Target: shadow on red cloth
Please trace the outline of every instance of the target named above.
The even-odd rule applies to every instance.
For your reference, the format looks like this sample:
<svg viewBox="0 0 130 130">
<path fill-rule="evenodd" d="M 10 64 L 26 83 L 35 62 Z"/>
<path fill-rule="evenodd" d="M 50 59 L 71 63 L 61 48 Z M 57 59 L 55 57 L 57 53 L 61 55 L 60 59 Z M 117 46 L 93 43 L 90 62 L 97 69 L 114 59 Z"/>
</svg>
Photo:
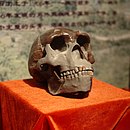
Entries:
<svg viewBox="0 0 130 130">
<path fill-rule="evenodd" d="M 130 88 L 122 88 L 122 89 L 130 92 Z"/>
<path fill-rule="evenodd" d="M 36 87 L 41 88 L 47 90 L 47 83 L 38 83 L 36 80 L 32 79 L 24 79 L 23 81 L 27 84 L 32 87 Z"/>
</svg>

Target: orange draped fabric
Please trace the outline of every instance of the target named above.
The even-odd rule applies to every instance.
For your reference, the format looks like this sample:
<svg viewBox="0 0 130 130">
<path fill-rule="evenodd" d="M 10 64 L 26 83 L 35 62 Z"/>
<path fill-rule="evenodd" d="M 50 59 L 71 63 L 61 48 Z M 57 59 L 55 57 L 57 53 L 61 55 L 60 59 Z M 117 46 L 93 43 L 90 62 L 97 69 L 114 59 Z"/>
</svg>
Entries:
<svg viewBox="0 0 130 130">
<path fill-rule="evenodd" d="M 45 89 L 40 88 L 38 84 L 31 79 L 27 80 L 16 80 L 1 82 L 0 85 L 0 130 L 15 130 L 130 130 L 130 92 L 117 88 L 109 84 L 103 82 L 96 79 L 93 79 L 92 89 L 88 97 L 81 99 L 68 98 L 60 96 L 53 96 L 48 93 Z"/>
</svg>

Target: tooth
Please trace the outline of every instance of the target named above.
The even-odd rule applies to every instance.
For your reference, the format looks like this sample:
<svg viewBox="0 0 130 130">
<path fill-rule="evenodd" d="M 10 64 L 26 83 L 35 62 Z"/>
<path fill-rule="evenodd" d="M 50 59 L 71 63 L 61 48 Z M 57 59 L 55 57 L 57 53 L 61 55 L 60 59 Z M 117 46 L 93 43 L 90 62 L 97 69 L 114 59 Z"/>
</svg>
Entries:
<svg viewBox="0 0 130 130">
<path fill-rule="evenodd" d="M 84 71 L 87 69 L 83 66 L 82 70 L 83 68 L 83 72 Z"/>
<path fill-rule="evenodd" d="M 76 77 L 73 75 L 71 75 L 71 78 L 74 79 Z"/>
<path fill-rule="evenodd" d="M 75 70 L 77 73 L 79 71 L 78 67 L 76 67 Z"/>
<path fill-rule="evenodd" d="M 75 70 L 72 70 L 72 73 L 75 74 Z"/>
<path fill-rule="evenodd" d="M 92 71 L 88 71 L 87 74 L 91 76 L 93 76 L 93 72 Z"/>
<path fill-rule="evenodd" d="M 86 68 L 87 71 L 92 71 L 92 68 Z"/>
<path fill-rule="evenodd" d="M 70 71 L 71 76 L 73 73 L 73 71 Z"/>
<path fill-rule="evenodd" d="M 86 71 L 82 71 L 81 74 L 84 75 L 86 74 L 84 72 Z"/>
<path fill-rule="evenodd" d="M 83 76 L 82 75 L 80 71 L 79 73 L 79 77 Z"/>
<path fill-rule="evenodd" d="M 68 75 L 71 73 L 68 71 L 65 73 Z"/>
<path fill-rule="evenodd" d="M 65 81 L 67 78 L 65 75 L 64 77 Z"/>
<path fill-rule="evenodd" d="M 63 75 L 66 76 L 66 72 L 64 72 Z"/>
<path fill-rule="evenodd" d="M 78 78 L 78 74 L 75 74 L 75 77 Z"/>
<path fill-rule="evenodd" d="M 59 74 L 62 76 L 60 77 L 63 77 L 63 73 Z"/>
<path fill-rule="evenodd" d="M 85 70 L 87 71 L 88 69 L 86 66 Z"/>
<path fill-rule="evenodd" d="M 82 67 L 79 67 L 79 71 L 82 71 L 83 70 Z"/>
<path fill-rule="evenodd" d="M 64 78 L 62 76 L 60 80 L 63 81 L 64 81 Z"/>
<path fill-rule="evenodd" d="M 71 79 L 71 75 L 69 75 L 68 74 L 67 79 Z"/>
<path fill-rule="evenodd" d="M 87 71 L 84 71 L 84 75 L 87 75 L 88 74 Z"/>
</svg>

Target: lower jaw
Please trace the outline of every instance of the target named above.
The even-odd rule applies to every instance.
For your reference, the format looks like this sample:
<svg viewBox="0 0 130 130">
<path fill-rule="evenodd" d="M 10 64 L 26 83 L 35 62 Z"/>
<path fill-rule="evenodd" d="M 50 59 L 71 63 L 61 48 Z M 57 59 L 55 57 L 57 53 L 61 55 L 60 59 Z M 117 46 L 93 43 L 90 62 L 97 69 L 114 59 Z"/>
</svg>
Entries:
<svg viewBox="0 0 130 130">
<path fill-rule="evenodd" d="M 70 80 L 66 80 L 66 81 L 62 83 L 58 82 L 60 83 L 55 83 L 54 85 L 54 80 L 52 80 L 49 84 L 48 89 L 49 87 L 49 92 L 54 95 L 67 95 L 69 98 L 69 95 L 73 97 L 73 96 L 76 97 L 83 97 L 81 96 L 85 97 L 83 96 L 87 94 L 85 93 L 88 93 L 91 89 L 92 81 L 92 77 L 88 76 L 87 77 L 77 78 Z"/>
</svg>

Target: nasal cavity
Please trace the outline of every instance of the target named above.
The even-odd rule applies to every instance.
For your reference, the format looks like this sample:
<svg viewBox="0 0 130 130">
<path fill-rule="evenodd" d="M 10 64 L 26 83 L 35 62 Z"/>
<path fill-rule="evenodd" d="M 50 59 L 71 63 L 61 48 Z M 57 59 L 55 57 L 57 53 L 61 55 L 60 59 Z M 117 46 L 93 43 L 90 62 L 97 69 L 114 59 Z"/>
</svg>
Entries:
<svg viewBox="0 0 130 130">
<path fill-rule="evenodd" d="M 80 50 L 80 46 L 76 45 L 75 45 L 72 50 L 72 52 L 77 51 L 79 52 L 81 58 L 83 59 L 84 57 L 84 55 L 81 49 Z"/>
<path fill-rule="evenodd" d="M 79 50 L 80 52 L 80 47 L 77 45 L 75 45 L 72 50 L 72 52 L 76 50 Z"/>
</svg>

